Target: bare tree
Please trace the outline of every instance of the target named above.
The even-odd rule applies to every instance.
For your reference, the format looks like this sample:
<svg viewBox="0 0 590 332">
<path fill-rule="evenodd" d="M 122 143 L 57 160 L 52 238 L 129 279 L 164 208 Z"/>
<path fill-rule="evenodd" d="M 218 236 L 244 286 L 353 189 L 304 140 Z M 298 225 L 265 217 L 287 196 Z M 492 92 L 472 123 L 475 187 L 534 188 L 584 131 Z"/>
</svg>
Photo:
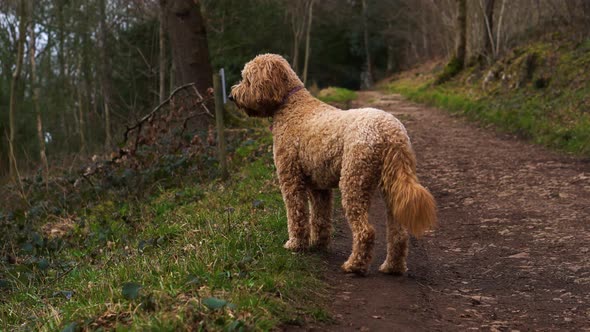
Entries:
<svg viewBox="0 0 590 332">
<path fill-rule="evenodd" d="M 16 100 L 17 90 L 21 76 L 24 53 L 24 46 L 26 38 L 27 11 L 26 8 L 26 0 L 20 0 L 18 5 L 19 7 L 19 21 L 17 47 L 16 67 L 13 73 L 10 88 L 9 120 L 9 168 L 9 174 L 12 179 L 16 179 L 18 170 L 16 156 L 14 146 L 15 146 L 16 128 L 15 120 L 16 116 Z"/>
<path fill-rule="evenodd" d="M 369 35 L 368 20 L 369 20 L 368 13 L 368 9 L 367 0 L 361 0 L 362 10 L 363 35 L 363 37 L 365 54 L 366 68 L 365 76 L 361 83 L 364 88 L 368 88 L 372 86 L 373 82 L 373 76 L 372 72 L 373 72 L 369 41 Z"/>
<path fill-rule="evenodd" d="M 105 147 L 108 149 L 112 148 L 111 119 L 111 113 L 110 109 L 111 103 L 111 78 L 110 80 L 111 66 L 108 51 L 107 34 L 106 9 L 106 0 L 99 0 L 99 9 L 100 13 L 99 24 L 99 36 L 100 44 L 99 48 L 100 62 L 100 78 L 103 101 L 103 107 L 105 123 Z"/>
<path fill-rule="evenodd" d="M 29 48 L 30 70 L 30 77 L 32 88 L 32 99 L 36 117 L 36 124 L 37 136 L 39 147 L 40 159 L 44 173 L 44 180 L 47 181 L 48 175 L 48 163 L 46 153 L 46 148 L 43 127 L 43 123 L 39 103 L 39 84 L 37 80 L 36 63 L 36 38 L 34 17 L 31 13 L 31 21 L 29 25 Z M 34 3 L 33 1 L 29 1 L 30 12 L 32 13 Z"/>
<path fill-rule="evenodd" d="M 304 85 L 307 83 L 308 67 L 310 51 L 310 43 L 311 31 L 313 15 L 313 11 L 314 1 L 316 0 L 310 0 L 309 4 L 308 17 L 307 31 L 306 35 L 306 39 L 305 56 L 303 74 L 303 81 Z"/>
<path fill-rule="evenodd" d="M 495 53 L 494 28 L 494 10 L 495 0 L 479 0 L 483 15 L 483 24 L 484 24 L 482 40 L 484 40 L 483 55 L 488 56 L 493 56 Z"/>
<path fill-rule="evenodd" d="M 286 1 L 286 14 L 290 19 L 290 24 L 293 37 L 291 64 L 293 69 L 297 74 L 299 71 L 299 54 L 301 42 L 303 38 L 305 29 L 309 2 L 307 0 L 303 1 Z"/>
<path fill-rule="evenodd" d="M 166 98 L 166 81 L 167 61 L 166 54 L 167 56 L 166 43 L 166 12 L 165 1 L 160 0 L 159 13 L 159 100 L 161 104 Z"/>
<path fill-rule="evenodd" d="M 466 49 L 467 16 L 467 0 L 457 0 L 458 15 L 457 16 L 457 30 L 456 43 L 455 56 L 457 63 L 457 65 L 461 68 L 465 67 Z"/>
</svg>

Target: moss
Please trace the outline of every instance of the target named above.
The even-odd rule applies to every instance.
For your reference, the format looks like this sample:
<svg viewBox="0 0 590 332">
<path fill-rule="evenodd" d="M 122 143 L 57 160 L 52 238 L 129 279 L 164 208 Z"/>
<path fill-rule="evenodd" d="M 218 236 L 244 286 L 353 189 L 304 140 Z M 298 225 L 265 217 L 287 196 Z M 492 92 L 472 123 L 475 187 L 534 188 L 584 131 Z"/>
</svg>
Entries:
<svg viewBox="0 0 590 332">
<path fill-rule="evenodd" d="M 436 85 L 442 84 L 448 81 L 457 75 L 463 69 L 463 65 L 460 60 L 456 57 L 453 57 L 445 67 L 443 71 L 437 78 L 435 82 Z"/>
</svg>

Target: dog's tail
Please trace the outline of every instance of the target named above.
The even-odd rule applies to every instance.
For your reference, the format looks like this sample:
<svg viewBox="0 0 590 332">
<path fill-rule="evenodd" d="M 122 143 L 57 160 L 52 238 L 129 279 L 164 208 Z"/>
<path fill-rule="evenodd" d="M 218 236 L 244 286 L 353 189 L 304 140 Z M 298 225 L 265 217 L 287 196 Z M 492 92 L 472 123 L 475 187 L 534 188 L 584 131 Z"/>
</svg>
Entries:
<svg viewBox="0 0 590 332">
<path fill-rule="evenodd" d="M 436 204 L 434 199 L 430 192 L 419 183 L 416 173 L 416 159 L 409 143 L 401 145 L 393 145 L 387 148 L 381 178 L 381 187 L 391 217 L 407 229 L 412 234 L 416 236 L 420 236 L 427 230 L 435 226 L 436 222 Z"/>
</svg>

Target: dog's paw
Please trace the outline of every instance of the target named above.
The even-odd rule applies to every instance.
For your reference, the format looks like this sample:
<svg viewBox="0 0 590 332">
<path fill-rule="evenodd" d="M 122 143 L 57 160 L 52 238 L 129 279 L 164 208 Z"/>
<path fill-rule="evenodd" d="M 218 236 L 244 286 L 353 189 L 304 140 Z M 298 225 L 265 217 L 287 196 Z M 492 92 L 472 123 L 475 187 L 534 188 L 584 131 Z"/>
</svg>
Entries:
<svg viewBox="0 0 590 332">
<path fill-rule="evenodd" d="M 380 266 L 379 270 L 381 273 L 395 275 L 403 275 L 407 270 L 407 268 L 405 262 L 403 262 L 399 264 L 391 264 L 387 262 L 385 262 Z"/>
<path fill-rule="evenodd" d="M 290 239 L 284 244 L 284 248 L 288 250 L 295 251 L 302 251 L 307 249 L 308 247 L 307 243 L 304 241 L 299 240 L 295 239 Z"/>
<path fill-rule="evenodd" d="M 366 276 L 368 272 L 368 266 L 357 263 L 351 263 L 350 261 L 346 261 L 341 267 L 342 270 L 347 273 L 353 273 L 362 276 Z"/>
<path fill-rule="evenodd" d="M 326 251 L 328 248 L 330 244 L 330 239 L 314 239 L 313 236 L 310 240 L 310 244 L 309 245 L 310 249 L 315 250 L 322 251 Z"/>
</svg>

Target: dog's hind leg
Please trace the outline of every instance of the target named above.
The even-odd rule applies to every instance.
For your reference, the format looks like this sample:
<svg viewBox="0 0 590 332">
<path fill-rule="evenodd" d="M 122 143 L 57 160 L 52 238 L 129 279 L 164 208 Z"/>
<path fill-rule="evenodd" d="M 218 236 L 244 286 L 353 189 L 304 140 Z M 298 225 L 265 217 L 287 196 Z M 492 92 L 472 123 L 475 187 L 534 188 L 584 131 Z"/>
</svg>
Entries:
<svg viewBox="0 0 590 332">
<path fill-rule="evenodd" d="M 310 238 L 310 246 L 320 249 L 324 249 L 329 246 L 332 229 L 332 215 L 333 207 L 332 190 L 312 190 L 309 191 L 309 196 L 311 205 L 310 226 L 311 231 Z"/>
<path fill-rule="evenodd" d="M 408 233 L 404 227 L 398 222 L 394 220 L 391 208 L 388 206 L 387 221 L 387 255 L 385 260 L 378 270 L 383 273 L 400 275 L 407 271 L 406 263 L 406 259 L 408 252 L 408 242 L 409 238 Z"/>
<path fill-rule="evenodd" d="M 377 178 L 374 174 L 379 174 L 378 169 L 378 164 L 372 160 L 372 155 L 366 153 L 367 149 L 360 149 L 343 159 L 348 161 L 343 167 L 340 183 L 340 188 L 342 195 L 342 204 L 346 217 L 351 229 L 353 239 L 352 252 L 347 261 L 342 265 L 342 269 L 347 272 L 352 272 L 363 275 L 367 273 L 372 257 L 375 235 L 374 229 L 369 222 L 369 208 L 372 194 L 376 186 Z"/>
<path fill-rule="evenodd" d="M 370 193 L 359 193 L 353 190 L 342 189 L 342 204 L 345 211 L 345 214 L 351 229 L 353 239 L 352 252 L 347 261 L 342 265 L 342 269 L 346 272 L 351 272 L 363 275 L 367 273 L 370 262 L 372 258 L 372 253 L 374 245 L 375 232 L 373 227 L 369 223 L 368 217 L 369 215 L 368 210 L 370 202 Z"/>
</svg>

